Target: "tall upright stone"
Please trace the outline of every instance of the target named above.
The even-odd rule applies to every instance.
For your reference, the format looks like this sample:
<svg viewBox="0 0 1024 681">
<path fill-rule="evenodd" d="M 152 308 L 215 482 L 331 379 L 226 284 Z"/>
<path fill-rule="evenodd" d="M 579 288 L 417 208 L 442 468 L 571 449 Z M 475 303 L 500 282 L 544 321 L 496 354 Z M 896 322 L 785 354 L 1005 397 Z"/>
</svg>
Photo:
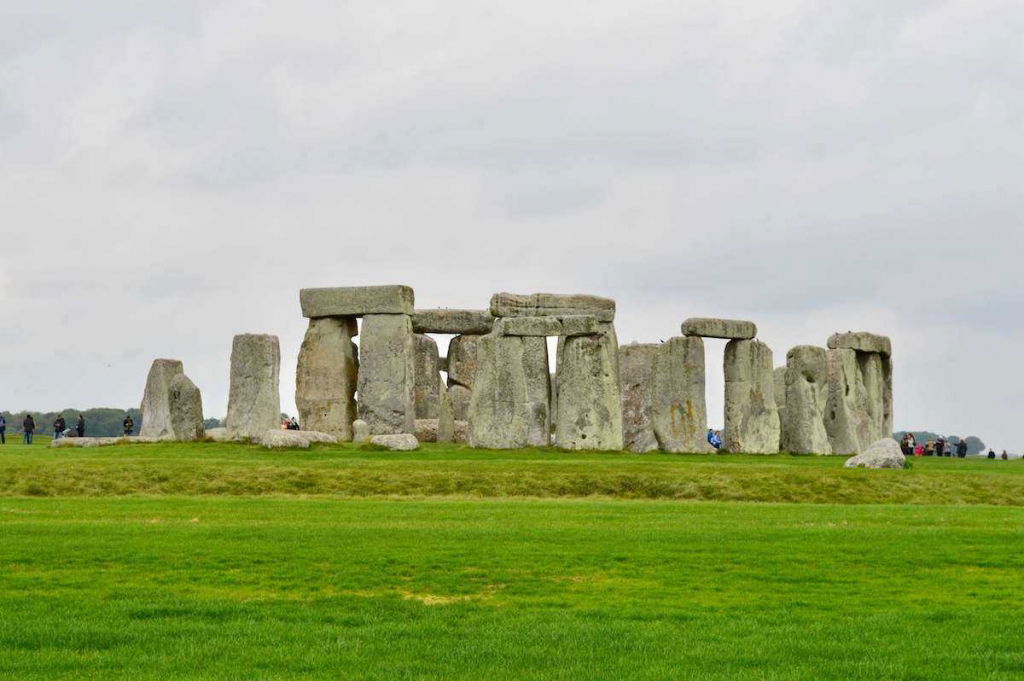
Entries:
<svg viewBox="0 0 1024 681">
<path fill-rule="evenodd" d="M 828 397 L 828 378 L 827 355 L 825 348 L 803 345 L 794 347 L 788 352 L 784 386 L 785 408 L 781 415 L 782 430 L 781 445 L 782 451 L 799 454 L 831 454 L 832 450 L 825 424 L 825 414 Z"/>
<path fill-rule="evenodd" d="M 882 360 L 883 386 L 883 424 L 882 429 L 885 437 L 891 437 L 893 432 L 893 374 L 892 357 L 883 355 Z"/>
<path fill-rule="evenodd" d="M 652 415 L 655 435 L 661 449 L 666 452 L 685 453 L 711 452 L 711 448 L 707 441 L 707 423 L 704 343 L 701 337 L 685 336 L 672 338 L 657 347 L 653 373 Z"/>
<path fill-rule="evenodd" d="M 729 452 L 740 453 L 778 453 L 780 439 L 780 424 L 774 393 L 773 362 L 772 352 L 763 342 L 751 340 L 732 340 L 726 345 L 724 366 L 725 380 L 725 419 L 723 447 Z"/>
<path fill-rule="evenodd" d="M 787 366 L 781 366 L 775 368 L 773 375 L 774 383 L 774 394 L 780 422 L 780 451 L 786 451 L 781 443 L 786 439 L 784 433 L 785 429 L 786 417 L 785 413 L 786 407 L 786 382 Z"/>
<path fill-rule="evenodd" d="M 299 353 L 296 374 L 296 404 L 302 429 L 330 434 L 342 441 L 352 440 L 352 424 L 356 417 L 355 393 L 358 373 L 357 349 L 352 340 L 357 333 L 356 319 L 351 317 L 311 318 Z"/>
<path fill-rule="evenodd" d="M 234 337 L 231 358 L 231 368 L 229 398 L 226 426 L 230 438 L 260 440 L 267 430 L 278 428 L 280 417 L 280 352 L 279 341 L 276 336 L 257 334 L 243 334 Z"/>
<path fill-rule="evenodd" d="M 624 448 L 629 451 L 641 453 L 657 450 L 659 445 L 655 435 L 652 414 L 652 406 L 654 386 L 653 381 L 654 365 L 658 344 L 633 344 L 619 347 L 620 382 Z"/>
<path fill-rule="evenodd" d="M 837 454 L 858 454 L 875 442 L 892 435 L 892 370 L 891 345 L 888 338 L 860 332 L 836 335 L 829 339 L 830 348 L 827 352 L 828 372 L 828 397 L 826 411 L 826 427 L 833 451 Z"/>
<path fill-rule="evenodd" d="M 507 449 L 531 446 L 546 446 L 550 444 L 550 393 L 547 344 L 545 338 L 505 336 L 489 334 L 480 337 L 477 347 L 478 368 L 475 374 L 469 409 L 469 444 L 473 447 Z"/>
<path fill-rule="evenodd" d="M 617 451 L 623 448 L 623 426 L 617 341 L 613 333 L 607 332 L 589 335 L 568 336 L 563 339 L 557 369 L 558 392 L 556 442 L 560 448 L 575 450 L 596 450 Z"/>
<path fill-rule="evenodd" d="M 199 390 L 184 373 L 182 364 L 179 360 L 157 359 L 151 365 L 141 406 L 142 422 L 140 436 L 173 440 L 188 441 L 203 439 L 205 435 L 201 395 Z"/>
<path fill-rule="evenodd" d="M 415 346 L 410 315 L 401 314 L 373 314 L 364 316 L 361 332 L 360 361 L 358 380 L 358 417 L 367 422 L 372 435 L 415 433 Z"/>
<path fill-rule="evenodd" d="M 444 380 L 438 375 L 437 379 L 439 394 L 438 427 L 437 432 L 437 442 L 452 442 L 455 438 L 455 421 L 454 408 L 452 403 Z"/>
<path fill-rule="evenodd" d="M 415 356 L 415 373 L 414 396 L 415 419 L 434 419 L 439 418 L 441 394 L 439 389 L 440 371 L 440 360 L 437 343 L 428 336 L 420 334 L 414 334 Z"/>
<path fill-rule="evenodd" d="M 448 349 L 447 364 L 449 398 L 451 402 L 456 420 L 467 421 L 472 388 L 477 367 L 477 349 L 482 335 L 458 335 L 451 339 Z"/>
</svg>

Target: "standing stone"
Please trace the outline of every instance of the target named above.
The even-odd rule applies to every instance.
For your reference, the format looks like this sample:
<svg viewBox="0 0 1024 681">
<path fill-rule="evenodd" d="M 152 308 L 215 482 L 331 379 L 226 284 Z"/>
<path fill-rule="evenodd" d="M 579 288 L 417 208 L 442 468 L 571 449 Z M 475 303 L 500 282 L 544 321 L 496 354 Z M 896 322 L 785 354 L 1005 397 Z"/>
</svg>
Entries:
<svg viewBox="0 0 1024 681">
<path fill-rule="evenodd" d="M 450 342 L 448 350 L 448 368 L 449 386 L 460 385 L 472 390 L 474 383 L 474 377 L 478 366 L 477 351 L 482 335 L 461 335 L 453 338 Z"/>
<path fill-rule="evenodd" d="M 456 384 L 452 384 L 447 388 L 448 398 L 450 403 L 456 420 L 464 421 L 468 421 L 469 407 L 472 393 L 470 389 L 462 385 Z"/>
<path fill-rule="evenodd" d="M 360 444 L 363 444 L 369 442 L 371 435 L 369 425 L 361 419 L 357 419 L 352 423 L 353 437 L 353 442 Z"/>
<path fill-rule="evenodd" d="M 507 449 L 531 446 L 548 446 L 550 442 L 548 356 L 546 338 L 488 335 L 480 337 L 477 347 L 478 369 L 475 374 L 469 410 L 469 444 L 473 447 Z"/>
<path fill-rule="evenodd" d="M 866 415 L 866 438 L 861 440 L 862 449 L 884 438 L 891 438 L 892 432 L 885 433 L 885 380 L 882 356 L 878 353 L 864 353 L 858 352 L 857 357 L 866 395 L 866 402 L 864 406 Z"/>
<path fill-rule="evenodd" d="M 804 345 L 795 347 L 787 353 L 787 367 L 785 372 L 784 395 L 785 409 L 781 414 L 782 431 L 781 446 L 782 451 L 799 454 L 832 454 L 832 449 L 825 426 L 825 414 L 828 397 L 828 381 L 827 354 L 824 348 Z"/>
<path fill-rule="evenodd" d="M 232 349 L 229 400 L 226 424 L 231 439 L 247 439 L 257 441 L 261 439 L 267 430 L 278 428 L 281 413 L 279 376 L 280 368 L 280 351 L 278 337 L 270 335 L 245 334 L 235 336 Z"/>
<path fill-rule="evenodd" d="M 560 448 L 574 450 L 596 450 L 617 451 L 623 449 L 623 426 L 617 342 L 612 333 L 564 337 L 556 371 L 558 377 L 556 441 Z"/>
<path fill-rule="evenodd" d="M 662 450 L 675 453 L 705 453 L 713 451 L 707 440 L 707 422 L 704 342 L 701 337 L 674 337 L 657 347 L 653 373 L 652 413 L 655 435 Z"/>
<path fill-rule="evenodd" d="M 724 366 L 725 380 L 725 419 L 723 448 L 727 451 L 735 453 L 775 453 L 779 451 L 780 435 L 780 423 L 774 395 L 773 360 L 771 349 L 762 342 L 751 340 L 732 340 L 726 345 Z"/>
<path fill-rule="evenodd" d="M 454 408 L 451 402 L 447 388 L 443 379 L 438 375 L 437 380 L 439 387 L 439 407 L 437 437 L 437 442 L 450 442 L 454 441 L 455 433 L 455 419 Z"/>
<path fill-rule="evenodd" d="M 773 375 L 775 401 L 779 416 L 781 433 L 780 434 L 780 451 L 786 451 L 781 443 L 785 440 L 785 428 L 786 418 L 785 414 L 786 404 L 786 384 L 785 384 L 787 369 L 785 366 L 775 368 Z"/>
<path fill-rule="evenodd" d="M 184 373 L 182 363 L 176 360 L 158 359 L 153 362 L 149 373 L 141 407 L 142 421 L 140 437 L 169 439 L 183 441 L 201 440 L 205 437 L 201 396 L 200 391 Z"/>
<path fill-rule="evenodd" d="M 415 418 L 420 419 L 438 419 L 440 410 L 440 394 L 439 390 L 440 364 L 437 343 L 427 335 L 415 334 L 414 338 L 415 352 L 415 375 L 414 398 Z"/>
<path fill-rule="evenodd" d="M 859 453 L 868 441 L 867 413 L 863 406 L 868 398 L 857 359 L 857 352 L 851 349 L 828 349 L 827 354 L 828 397 L 827 399 L 825 425 L 834 454 L 847 455 Z"/>
<path fill-rule="evenodd" d="M 655 359 L 659 345 L 653 344 L 635 344 L 619 347 L 621 402 L 624 448 L 629 451 L 641 453 L 657 450 L 658 444 L 654 430 L 652 416 L 653 376 Z"/>
<path fill-rule="evenodd" d="M 357 348 L 352 341 L 357 332 L 356 318 L 311 318 L 299 353 L 296 375 L 296 401 L 301 425 L 304 430 L 326 433 L 346 442 L 352 439 L 352 423 L 356 416 L 355 394 L 358 370 Z"/>
<path fill-rule="evenodd" d="M 373 435 L 404 433 L 413 434 L 415 429 L 415 347 L 411 321 L 409 315 L 389 314 L 385 315 L 368 315 L 364 317 L 361 332 L 360 357 L 360 368 L 358 378 L 358 407 L 359 417 L 367 422 Z"/>
<path fill-rule="evenodd" d="M 883 429 L 884 437 L 891 437 L 893 430 L 893 379 L 892 360 L 891 356 L 882 355 L 882 362 L 883 384 Z"/>
</svg>

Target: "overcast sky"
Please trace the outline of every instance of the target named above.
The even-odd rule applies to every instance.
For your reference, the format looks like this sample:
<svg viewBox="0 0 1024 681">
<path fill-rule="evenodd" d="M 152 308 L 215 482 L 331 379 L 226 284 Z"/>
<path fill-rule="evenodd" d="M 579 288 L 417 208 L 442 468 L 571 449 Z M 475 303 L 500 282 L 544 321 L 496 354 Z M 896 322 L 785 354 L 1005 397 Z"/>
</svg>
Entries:
<svg viewBox="0 0 1024 681">
<path fill-rule="evenodd" d="M 690 315 L 755 319 L 779 366 L 791 345 L 823 343 L 834 330 L 871 330 L 893 337 L 896 427 L 978 435 L 997 449 L 1024 450 L 1024 181 L 1024 8 L 1017 2 L 795 2 L 598 2 L 186 2 L 0 0 L 0 307 L 0 409 L 138 405 L 152 358 L 179 358 L 202 391 L 208 417 L 226 413 L 230 346 L 235 332 L 268 332 L 282 338 L 282 406 L 293 412 L 295 360 L 305 327 L 297 302 L 300 287 L 400 283 L 415 287 L 418 307 L 484 307 L 494 291 L 591 292 L 616 298 L 621 342 L 668 339 Z M 722 424 L 721 343 L 708 343 L 710 422 Z"/>
</svg>

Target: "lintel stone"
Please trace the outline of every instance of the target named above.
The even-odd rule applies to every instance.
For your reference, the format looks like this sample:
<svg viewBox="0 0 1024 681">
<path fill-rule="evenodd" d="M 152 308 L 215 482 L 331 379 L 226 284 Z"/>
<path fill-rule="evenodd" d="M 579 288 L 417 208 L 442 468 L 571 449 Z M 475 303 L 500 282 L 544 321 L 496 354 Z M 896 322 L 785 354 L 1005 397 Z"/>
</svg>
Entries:
<svg viewBox="0 0 1024 681">
<path fill-rule="evenodd" d="M 828 349 L 850 349 L 861 352 L 877 353 L 885 357 L 891 357 L 891 341 L 888 337 L 865 332 L 834 333 L 828 340 L 827 345 Z"/>
<path fill-rule="evenodd" d="M 529 337 L 547 337 L 597 335 L 601 333 L 600 324 L 593 315 L 575 315 L 560 318 L 555 316 L 535 317 L 509 317 L 497 319 L 495 323 L 495 332 L 499 335 Z"/>
<path fill-rule="evenodd" d="M 300 293 L 300 300 L 303 316 L 308 318 L 327 317 L 356 317 L 372 314 L 412 314 L 414 310 L 414 292 L 411 287 L 402 285 L 386 285 L 379 286 L 320 288 L 302 289 Z"/>
<path fill-rule="evenodd" d="M 695 336 L 736 340 L 749 340 L 755 338 L 757 334 L 757 328 L 755 323 L 749 321 L 711 318 L 689 318 L 682 323 L 681 329 L 684 336 Z"/>
<path fill-rule="evenodd" d="M 414 333 L 421 334 L 427 333 L 484 335 L 491 332 L 495 317 L 487 310 L 449 309 L 420 309 L 415 311 L 412 317 Z"/>
<path fill-rule="evenodd" d="M 528 294 L 496 293 L 491 297 L 490 310 L 495 317 L 538 317 L 553 316 L 558 317 L 588 315 L 596 317 L 598 321 L 607 323 L 614 321 L 616 305 L 613 299 L 581 294 L 558 294 L 542 293 Z"/>
</svg>

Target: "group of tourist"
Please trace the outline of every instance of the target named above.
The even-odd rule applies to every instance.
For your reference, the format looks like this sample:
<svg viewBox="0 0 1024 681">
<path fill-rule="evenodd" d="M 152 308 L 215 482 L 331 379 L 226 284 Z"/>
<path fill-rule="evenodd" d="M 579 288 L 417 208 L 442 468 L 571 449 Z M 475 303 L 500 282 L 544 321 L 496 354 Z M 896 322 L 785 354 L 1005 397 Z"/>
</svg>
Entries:
<svg viewBox="0 0 1024 681">
<path fill-rule="evenodd" d="M 72 430 L 67 427 L 67 423 L 62 414 L 59 414 L 53 425 L 54 434 L 52 439 L 57 440 L 72 434 Z M 31 435 L 29 425 L 34 432 L 35 424 L 30 414 L 27 414 L 23 423 L 24 431 L 26 435 L 26 444 L 31 444 Z M 76 422 L 74 433 L 79 437 L 85 437 L 85 422 L 84 415 L 80 413 Z"/>
<path fill-rule="evenodd" d="M 941 437 L 935 440 L 929 440 L 923 443 L 918 443 L 913 433 L 906 432 L 901 440 L 900 445 L 905 456 L 930 456 L 966 458 L 968 450 L 968 446 L 963 438 L 957 438 L 955 445 Z"/>
<path fill-rule="evenodd" d="M 300 430 L 300 425 L 295 417 L 288 418 L 286 417 L 282 420 L 281 427 L 282 430 L 292 430 L 296 431 Z"/>
</svg>

